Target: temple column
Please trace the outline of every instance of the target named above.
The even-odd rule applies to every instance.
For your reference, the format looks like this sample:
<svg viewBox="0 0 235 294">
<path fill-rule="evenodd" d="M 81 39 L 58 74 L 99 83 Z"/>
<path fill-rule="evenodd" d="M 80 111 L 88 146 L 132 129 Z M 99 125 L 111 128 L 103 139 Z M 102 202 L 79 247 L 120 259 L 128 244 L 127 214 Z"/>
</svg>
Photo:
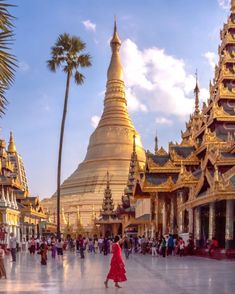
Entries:
<svg viewBox="0 0 235 294">
<path fill-rule="evenodd" d="M 166 214 L 167 216 L 166 209 L 166 203 L 164 198 L 163 202 L 162 213 L 162 235 L 166 234 Z"/>
<path fill-rule="evenodd" d="M 226 203 L 226 219 L 225 236 L 225 248 L 228 249 L 232 248 L 233 247 L 235 242 L 234 241 L 234 200 L 227 200 Z"/>
<path fill-rule="evenodd" d="M 175 218 L 175 204 L 173 196 L 171 199 L 171 203 L 170 218 L 170 223 L 171 231 L 170 231 L 173 235 L 175 232 L 175 226 L 174 222 Z"/>
<path fill-rule="evenodd" d="M 195 233 L 196 247 L 200 247 L 201 243 L 201 211 L 200 207 L 196 207 L 198 208 L 195 208 Z"/>
<path fill-rule="evenodd" d="M 178 214 L 178 234 L 184 233 L 183 232 L 183 212 L 182 208 L 183 200 L 183 191 L 179 191 L 178 195 L 179 199 L 179 201 L 178 202 L 181 207 L 180 208 Z"/>
<path fill-rule="evenodd" d="M 215 202 L 211 202 L 209 205 L 209 237 L 208 235 L 209 240 L 213 240 L 212 239 L 215 235 Z"/>
<path fill-rule="evenodd" d="M 193 209 L 191 208 L 188 209 L 189 223 L 189 227 L 188 227 L 190 235 L 191 234 L 193 234 Z"/>
</svg>

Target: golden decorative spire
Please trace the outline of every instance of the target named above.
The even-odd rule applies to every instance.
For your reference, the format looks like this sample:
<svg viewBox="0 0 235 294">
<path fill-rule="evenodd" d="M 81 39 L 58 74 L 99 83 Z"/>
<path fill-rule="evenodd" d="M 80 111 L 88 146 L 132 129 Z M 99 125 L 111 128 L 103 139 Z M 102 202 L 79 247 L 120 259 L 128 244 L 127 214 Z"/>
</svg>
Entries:
<svg viewBox="0 0 235 294">
<path fill-rule="evenodd" d="M 10 138 L 8 148 L 8 152 L 11 153 L 16 153 L 16 147 L 14 141 L 13 134 L 14 133 L 10 132 Z"/>
<path fill-rule="evenodd" d="M 134 131 L 133 138 L 133 153 L 136 153 L 136 136 Z"/>
<path fill-rule="evenodd" d="M 115 17 L 114 24 L 114 31 L 113 36 L 111 40 L 110 45 L 112 49 L 112 55 L 111 60 L 108 71 L 107 75 L 108 81 L 113 80 L 119 80 L 123 81 L 123 71 L 121 63 L 120 58 L 119 50 L 121 45 L 121 41 L 118 35 L 117 30 L 116 19 Z"/>
<path fill-rule="evenodd" d="M 195 73 L 196 77 L 196 85 L 194 90 L 195 96 L 195 114 L 199 114 L 200 110 L 199 109 L 199 96 L 200 90 L 198 84 L 198 74 L 196 69 L 196 75 Z"/>
<path fill-rule="evenodd" d="M 107 170 L 107 181 L 106 188 L 109 189 L 110 183 L 109 172 Z"/>
</svg>

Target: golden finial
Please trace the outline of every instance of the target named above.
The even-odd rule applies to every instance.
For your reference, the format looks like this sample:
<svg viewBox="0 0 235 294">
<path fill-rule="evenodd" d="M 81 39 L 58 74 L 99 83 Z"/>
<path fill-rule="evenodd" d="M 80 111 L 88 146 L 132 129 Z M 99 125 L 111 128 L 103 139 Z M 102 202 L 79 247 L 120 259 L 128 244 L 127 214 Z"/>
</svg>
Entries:
<svg viewBox="0 0 235 294">
<path fill-rule="evenodd" d="M 11 153 L 16 153 L 16 147 L 14 141 L 13 134 L 14 133 L 10 132 L 10 138 L 8 148 L 8 152 Z"/>
<path fill-rule="evenodd" d="M 199 114 L 200 110 L 199 109 L 199 96 L 200 90 L 198 84 L 198 74 L 197 69 L 195 74 L 196 80 L 196 85 L 194 90 L 195 96 L 195 114 Z"/>
<path fill-rule="evenodd" d="M 119 37 L 117 31 L 117 27 L 116 18 L 115 16 L 114 23 L 114 29 L 113 36 L 111 40 L 110 45 L 112 49 L 112 56 L 110 64 L 107 75 L 109 81 L 112 80 L 122 80 L 123 82 L 123 72 L 121 63 L 120 59 L 119 50 L 121 45 L 121 41 Z"/>
<path fill-rule="evenodd" d="M 114 30 L 112 39 L 110 45 L 111 43 L 111 46 L 113 50 L 115 49 L 119 49 L 121 44 L 121 41 L 118 35 L 117 30 L 117 24 L 116 15 L 114 18 Z"/>
</svg>

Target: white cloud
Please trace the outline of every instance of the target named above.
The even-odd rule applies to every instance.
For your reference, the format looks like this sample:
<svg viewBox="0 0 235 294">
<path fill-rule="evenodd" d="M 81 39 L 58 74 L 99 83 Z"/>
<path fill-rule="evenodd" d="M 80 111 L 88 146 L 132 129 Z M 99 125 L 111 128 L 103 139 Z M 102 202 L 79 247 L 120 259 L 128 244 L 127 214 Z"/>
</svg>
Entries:
<svg viewBox="0 0 235 294">
<path fill-rule="evenodd" d="M 134 92 L 132 92 L 131 88 L 127 88 L 126 93 L 127 102 L 128 108 L 129 110 L 134 112 L 135 111 L 139 111 L 146 112 L 148 111 L 147 106 L 140 102 L 137 97 L 136 97 Z"/>
<path fill-rule="evenodd" d="M 127 96 L 130 107 L 133 111 L 151 111 L 166 114 L 172 114 L 180 118 L 184 119 L 188 114 L 192 113 L 194 105 L 194 96 L 193 91 L 195 87 L 195 78 L 192 74 L 187 74 L 184 61 L 173 56 L 168 55 L 163 49 L 156 48 L 156 47 L 140 50 L 136 44 L 129 39 L 128 39 L 123 42 L 122 51 L 122 56 L 125 80 L 127 88 Z M 201 91 L 206 91 L 205 89 L 201 89 Z"/>
<path fill-rule="evenodd" d="M 96 128 L 98 126 L 100 119 L 100 117 L 96 115 L 95 115 L 91 117 L 91 124 L 93 128 Z"/>
<path fill-rule="evenodd" d="M 157 124 L 164 125 L 168 125 L 169 126 L 173 124 L 173 121 L 164 117 L 158 117 L 160 118 L 156 118 L 156 120 L 155 120 Z"/>
<path fill-rule="evenodd" d="M 96 24 L 91 22 L 90 20 L 85 20 L 83 21 L 82 22 L 82 23 L 87 31 L 88 30 L 95 32 L 96 30 Z"/>
<path fill-rule="evenodd" d="M 218 2 L 219 6 L 223 8 L 224 9 L 229 9 L 230 7 L 231 0 L 218 0 Z"/>
<path fill-rule="evenodd" d="M 208 61 L 212 69 L 213 71 L 217 62 L 217 60 L 218 58 L 216 53 L 208 51 L 209 52 L 207 52 L 203 55 Z"/>
<path fill-rule="evenodd" d="M 21 61 L 18 63 L 19 69 L 21 72 L 25 72 L 29 71 L 30 67 L 29 64 L 24 61 Z"/>
</svg>

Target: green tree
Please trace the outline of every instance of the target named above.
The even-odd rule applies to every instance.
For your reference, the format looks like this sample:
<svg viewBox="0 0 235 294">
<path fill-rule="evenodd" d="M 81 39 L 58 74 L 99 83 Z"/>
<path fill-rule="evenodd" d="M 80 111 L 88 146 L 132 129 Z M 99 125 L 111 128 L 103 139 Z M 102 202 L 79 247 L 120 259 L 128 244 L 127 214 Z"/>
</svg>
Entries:
<svg viewBox="0 0 235 294">
<path fill-rule="evenodd" d="M 69 95 L 69 91 L 71 78 L 74 78 L 75 84 L 79 85 L 83 84 L 85 78 L 83 74 L 78 71 L 80 67 L 81 68 L 87 67 L 91 66 L 91 58 L 89 54 L 83 54 L 84 49 L 86 48 L 86 44 L 78 37 L 74 36 L 64 33 L 59 36 L 55 44 L 51 49 L 51 59 L 47 61 L 48 68 L 54 73 L 59 67 L 65 72 L 67 77 L 66 81 L 66 85 L 64 101 L 63 113 L 62 117 L 60 134 L 59 149 L 58 159 L 57 178 L 57 236 L 60 237 L 60 196 L 61 174 L 61 168 L 62 154 L 63 144 L 64 132 L 67 110 L 68 99 Z"/>
<path fill-rule="evenodd" d="M 9 13 L 8 8 L 14 5 L 7 4 L 4 0 L 0 0 L 0 117 L 4 112 L 6 107 L 7 101 L 5 94 L 6 91 L 13 82 L 14 80 L 14 74 L 16 66 L 16 60 L 15 56 L 10 53 L 9 45 L 11 45 L 13 36 L 13 23 L 14 17 Z"/>
</svg>

